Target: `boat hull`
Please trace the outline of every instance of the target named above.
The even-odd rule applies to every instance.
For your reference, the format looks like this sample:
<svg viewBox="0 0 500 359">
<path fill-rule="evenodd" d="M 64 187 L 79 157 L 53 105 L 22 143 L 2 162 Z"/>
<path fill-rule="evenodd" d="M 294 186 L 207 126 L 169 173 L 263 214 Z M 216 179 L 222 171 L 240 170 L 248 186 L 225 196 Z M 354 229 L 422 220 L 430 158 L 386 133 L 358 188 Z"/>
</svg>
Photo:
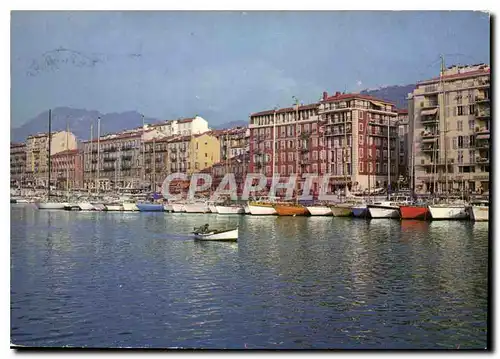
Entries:
<svg viewBox="0 0 500 359">
<path fill-rule="evenodd" d="M 92 204 L 95 210 L 98 211 L 104 211 L 106 210 L 106 206 L 104 204 L 100 203 L 94 203 Z"/>
<path fill-rule="evenodd" d="M 62 203 L 50 202 L 46 202 L 44 203 L 36 203 L 37 208 L 40 209 L 48 209 L 65 210 L 63 209 L 70 204 L 67 203 Z"/>
<path fill-rule="evenodd" d="M 197 203 L 193 204 L 185 204 L 184 206 L 186 214 L 187 213 L 210 213 L 210 209 L 209 208 L 206 204 L 202 203 L 201 204 Z"/>
<path fill-rule="evenodd" d="M 247 214 L 251 214 L 250 209 L 248 205 L 245 205 L 244 208 L 244 213 Z"/>
<path fill-rule="evenodd" d="M 194 234 L 194 238 L 197 240 L 210 241 L 237 241 L 239 233 L 238 234 L 238 229 L 233 229 L 235 230 L 231 230 L 217 233 L 212 232 L 211 234 L 210 232 L 205 234 L 197 233 Z"/>
<path fill-rule="evenodd" d="M 343 205 L 335 205 L 330 207 L 332 214 L 335 217 L 347 217 L 351 216 L 352 213 L 351 206 Z"/>
<path fill-rule="evenodd" d="M 489 207 L 485 206 L 472 206 L 471 209 L 471 219 L 475 221 L 489 221 Z"/>
<path fill-rule="evenodd" d="M 368 210 L 370 214 L 371 218 L 400 218 L 399 209 L 397 208 L 381 206 L 368 206 Z"/>
<path fill-rule="evenodd" d="M 124 202 L 122 205 L 124 211 L 140 211 L 135 203 L 130 203 Z"/>
<path fill-rule="evenodd" d="M 251 215 L 276 215 L 277 213 L 274 207 L 270 205 L 248 205 Z"/>
<path fill-rule="evenodd" d="M 278 204 L 274 206 L 274 208 L 279 216 L 304 216 L 309 215 L 309 212 L 306 207 L 299 205 L 282 205 Z"/>
<path fill-rule="evenodd" d="M 173 206 L 170 204 L 164 204 L 163 207 L 164 207 L 164 211 L 169 212 L 173 212 Z"/>
<path fill-rule="evenodd" d="M 141 212 L 163 212 L 164 210 L 164 209 L 163 205 L 159 204 L 154 204 L 145 203 L 141 204 L 138 204 L 136 205 Z"/>
<path fill-rule="evenodd" d="M 332 216 L 332 212 L 330 208 L 326 206 L 308 206 L 307 209 L 311 215 L 312 216 Z"/>
<path fill-rule="evenodd" d="M 369 212 L 366 205 L 358 205 L 351 207 L 352 216 L 360 218 L 365 218 L 369 216 Z"/>
<path fill-rule="evenodd" d="M 173 212 L 179 213 L 186 212 L 184 204 L 176 203 L 174 204 L 172 204 L 172 208 Z"/>
<path fill-rule="evenodd" d="M 244 208 L 239 206 L 216 206 L 216 213 L 223 214 L 244 214 Z"/>
<path fill-rule="evenodd" d="M 458 220 L 465 219 L 469 218 L 469 214 L 468 214 L 466 206 L 434 206 L 430 205 L 429 208 L 430 213 L 433 220 Z"/>
<path fill-rule="evenodd" d="M 122 211 L 123 209 L 124 208 L 120 205 L 105 205 L 106 209 L 106 211 Z"/>
<path fill-rule="evenodd" d="M 215 205 L 209 205 L 208 207 L 210 212 L 213 213 L 218 213 L 217 206 Z"/>
<path fill-rule="evenodd" d="M 416 219 L 425 220 L 430 218 L 430 213 L 427 206 L 400 206 L 400 211 L 401 219 Z"/>
</svg>

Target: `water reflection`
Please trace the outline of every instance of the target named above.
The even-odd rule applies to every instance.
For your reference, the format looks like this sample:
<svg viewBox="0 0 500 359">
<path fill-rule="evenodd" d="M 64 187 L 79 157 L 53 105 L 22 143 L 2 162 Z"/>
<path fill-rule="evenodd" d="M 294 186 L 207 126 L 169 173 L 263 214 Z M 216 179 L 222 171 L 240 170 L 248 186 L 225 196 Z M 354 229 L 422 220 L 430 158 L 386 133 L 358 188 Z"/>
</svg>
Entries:
<svg viewBox="0 0 500 359">
<path fill-rule="evenodd" d="M 361 221 L 349 218 L 315 217 L 303 218 L 200 215 L 153 213 L 77 213 L 11 208 L 11 305 L 12 341 L 17 344 L 32 345 L 148 346 L 156 347 L 177 346 L 215 348 L 352 348 L 456 348 L 483 348 L 486 344 L 488 249 L 488 223 L 401 221 L 385 219 Z M 202 242 L 192 240 L 192 228 L 205 223 L 215 227 L 239 225 L 240 237 L 237 243 Z"/>
</svg>

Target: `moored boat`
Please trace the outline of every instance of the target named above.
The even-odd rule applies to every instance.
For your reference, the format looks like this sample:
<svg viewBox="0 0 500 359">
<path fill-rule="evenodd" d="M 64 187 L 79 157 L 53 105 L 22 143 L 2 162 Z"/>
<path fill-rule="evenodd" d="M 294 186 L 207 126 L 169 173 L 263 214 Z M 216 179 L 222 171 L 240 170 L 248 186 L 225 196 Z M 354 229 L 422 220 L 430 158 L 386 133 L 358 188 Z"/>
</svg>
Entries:
<svg viewBox="0 0 500 359">
<path fill-rule="evenodd" d="M 122 203 L 123 211 L 139 211 L 139 209 L 136 204 L 137 203 L 129 201 L 125 201 Z"/>
<path fill-rule="evenodd" d="M 116 204 L 112 203 L 114 204 L 105 204 L 106 211 L 122 211 L 123 209 L 122 205 L 120 204 Z"/>
<path fill-rule="evenodd" d="M 367 205 L 368 210 L 370 214 L 371 218 L 400 218 L 399 208 L 399 204 L 392 202 L 378 202 L 376 203 Z"/>
<path fill-rule="evenodd" d="M 210 229 L 207 223 L 206 225 L 199 228 L 195 228 L 193 233 L 196 240 L 213 241 L 237 241 L 239 233 L 238 232 L 238 227 L 229 229 Z"/>
<path fill-rule="evenodd" d="M 287 203 L 278 203 L 274 205 L 274 208 L 279 216 L 304 216 L 309 215 L 309 212 L 305 206 L 299 204 Z"/>
<path fill-rule="evenodd" d="M 363 218 L 369 217 L 369 212 L 366 204 L 356 204 L 351 207 L 351 210 L 352 214 L 354 217 Z"/>
<path fill-rule="evenodd" d="M 163 207 L 164 207 L 164 211 L 167 212 L 172 212 L 174 211 L 173 208 L 172 204 L 164 204 Z"/>
<path fill-rule="evenodd" d="M 69 203 L 63 202 L 38 202 L 34 204 L 36 205 L 36 207 L 41 210 L 42 209 L 47 209 L 64 210 L 65 207 L 69 205 Z"/>
<path fill-rule="evenodd" d="M 137 206 L 139 211 L 144 212 L 163 212 L 164 210 L 164 208 L 162 204 L 152 203 L 137 203 L 136 206 Z"/>
<path fill-rule="evenodd" d="M 179 213 L 186 212 L 185 209 L 185 205 L 182 203 L 172 203 L 172 208 L 173 212 Z"/>
<path fill-rule="evenodd" d="M 476 221 L 489 221 L 489 207 L 488 203 L 484 204 L 485 203 L 476 203 L 478 204 L 473 204 L 470 208 L 470 214 L 471 220 Z"/>
<path fill-rule="evenodd" d="M 253 215 L 276 215 L 277 213 L 271 202 L 250 202 L 248 205 L 250 213 Z"/>
<path fill-rule="evenodd" d="M 102 203 L 95 202 L 97 203 L 91 203 L 95 210 L 98 211 L 104 211 L 106 210 L 106 206 Z"/>
<path fill-rule="evenodd" d="M 208 206 L 210 212 L 213 213 L 218 213 L 217 206 L 213 203 L 209 203 Z"/>
<path fill-rule="evenodd" d="M 239 205 L 217 205 L 216 208 L 216 213 L 223 214 L 244 214 L 245 212 L 243 207 Z"/>
<path fill-rule="evenodd" d="M 186 213 L 210 213 L 210 210 L 208 205 L 204 202 L 197 202 L 193 203 L 185 203 L 184 208 Z"/>
<path fill-rule="evenodd" d="M 399 207 L 400 211 L 401 219 L 417 219 L 426 220 L 430 218 L 430 213 L 428 207 L 425 205 L 402 205 Z"/>
<path fill-rule="evenodd" d="M 469 218 L 469 214 L 467 210 L 467 206 L 464 204 L 438 204 L 434 205 L 429 205 L 429 211 L 433 220 L 460 220 Z"/>
<path fill-rule="evenodd" d="M 345 203 L 341 203 L 330 206 L 331 211 L 333 216 L 336 217 L 348 217 L 352 215 L 352 211 L 351 207 L 353 206 L 353 203 L 349 203 L 347 202 Z"/>
<path fill-rule="evenodd" d="M 306 207 L 309 212 L 311 215 L 312 216 L 331 216 L 332 214 L 330 207 L 326 206 L 316 205 L 312 205 L 314 206 L 308 206 Z"/>
<path fill-rule="evenodd" d="M 69 211 L 79 211 L 81 210 L 80 206 L 76 203 L 70 203 L 64 207 L 64 210 Z"/>
<path fill-rule="evenodd" d="M 95 210 L 95 208 L 91 203 L 87 202 L 78 202 L 77 205 L 79 206 L 80 210 L 85 211 L 91 211 Z"/>
<path fill-rule="evenodd" d="M 251 214 L 250 209 L 247 203 L 246 205 L 245 203 L 244 208 L 244 213 L 247 214 Z"/>
</svg>

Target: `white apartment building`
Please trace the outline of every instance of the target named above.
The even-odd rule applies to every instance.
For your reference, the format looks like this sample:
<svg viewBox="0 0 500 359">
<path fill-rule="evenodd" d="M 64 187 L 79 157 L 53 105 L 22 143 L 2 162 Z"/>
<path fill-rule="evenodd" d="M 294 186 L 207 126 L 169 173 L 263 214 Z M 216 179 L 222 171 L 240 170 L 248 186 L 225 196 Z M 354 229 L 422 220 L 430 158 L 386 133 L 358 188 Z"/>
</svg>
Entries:
<svg viewBox="0 0 500 359">
<path fill-rule="evenodd" d="M 166 136 L 183 135 L 187 136 L 192 135 L 204 133 L 209 131 L 208 121 L 198 115 L 193 118 L 187 118 L 181 119 L 171 120 L 156 124 L 152 124 L 146 125 L 146 128 L 153 128 L 165 134 Z"/>
<path fill-rule="evenodd" d="M 447 191 L 462 192 L 485 192 L 489 190 L 490 154 L 490 66 L 483 64 L 465 66 L 452 66 L 443 71 L 440 77 L 418 83 L 413 93 L 413 110 L 410 114 L 414 123 L 414 154 L 415 188 L 417 193 L 443 193 Z"/>
</svg>

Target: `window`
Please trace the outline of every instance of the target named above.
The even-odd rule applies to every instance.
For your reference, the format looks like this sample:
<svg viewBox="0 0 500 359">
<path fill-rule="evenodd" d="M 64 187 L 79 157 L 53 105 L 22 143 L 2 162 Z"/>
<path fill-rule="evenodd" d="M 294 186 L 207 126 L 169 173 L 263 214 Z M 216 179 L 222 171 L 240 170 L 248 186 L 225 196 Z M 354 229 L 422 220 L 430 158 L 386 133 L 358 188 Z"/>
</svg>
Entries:
<svg viewBox="0 0 500 359">
<path fill-rule="evenodd" d="M 359 123 L 359 131 L 362 132 L 363 132 L 364 128 L 363 123 Z"/>
<path fill-rule="evenodd" d="M 475 147 L 475 137 L 474 135 L 470 135 L 469 137 L 469 141 L 470 147 Z"/>
<path fill-rule="evenodd" d="M 471 163 L 475 163 L 475 150 L 469 150 L 469 158 L 470 158 L 469 162 Z"/>
<path fill-rule="evenodd" d="M 364 142 L 362 141 L 364 140 L 363 135 L 359 135 L 359 143 L 361 146 Z M 362 125 L 361 123 L 360 125 Z"/>
<path fill-rule="evenodd" d="M 369 140 L 369 144 L 370 146 L 373 145 L 373 137 L 368 136 Z"/>
<path fill-rule="evenodd" d="M 369 173 L 373 173 L 373 166 L 371 162 L 369 164 Z"/>
<path fill-rule="evenodd" d="M 205 158 L 209 157 L 208 156 L 207 152 L 206 154 L 205 152 Z"/>
<path fill-rule="evenodd" d="M 388 169 L 387 163 L 384 163 L 383 168 L 383 173 L 387 173 L 387 167 Z"/>
<path fill-rule="evenodd" d="M 463 131 L 463 124 L 461 120 L 459 121 L 457 121 L 457 131 Z"/>
<path fill-rule="evenodd" d="M 463 164 L 463 151 L 459 150 L 458 152 L 457 150 L 457 162 L 461 164 L 462 162 Z"/>
<path fill-rule="evenodd" d="M 471 137 L 467 136 L 462 137 L 464 138 L 464 148 L 468 148 L 469 146 L 469 142 L 470 138 Z"/>
<path fill-rule="evenodd" d="M 359 149 L 359 157 L 362 158 L 363 158 L 363 149 L 361 146 Z"/>
<path fill-rule="evenodd" d="M 458 148 L 462 148 L 464 147 L 464 143 L 463 136 L 458 136 Z"/>
<path fill-rule="evenodd" d="M 376 172 L 377 174 L 380 173 L 380 163 L 376 163 Z"/>
<path fill-rule="evenodd" d="M 380 151 L 378 148 L 376 151 L 376 158 L 379 159 L 380 157 Z"/>
<path fill-rule="evenodd" d="M 475 114 L 475 105 L 469 105 L 469 114 L 471 115 Z"/>
<path fill-rule="evenodd" d="M 464 115 L 464 106 L 458 106 L 457 111 L 458 109 L 458 116 L 460 116 Z"/>
<path fill-rule="evenodd" d="M 368 150 L 368 157 L 371 158 L 372 156 L 372 150 L 370 147 Z"/>
<path fill-rule="evenodd" d="M 287 166 L 283 165 L 281 167 L 281 174 L 286 174 L 286 167 Z"/>
<path fill-rule="evenodd" d="M 359 165 L 359 171 L 360 173 L 364 171 L 363 166 L 363 162 L 360 162 Z"/>
</svg>

